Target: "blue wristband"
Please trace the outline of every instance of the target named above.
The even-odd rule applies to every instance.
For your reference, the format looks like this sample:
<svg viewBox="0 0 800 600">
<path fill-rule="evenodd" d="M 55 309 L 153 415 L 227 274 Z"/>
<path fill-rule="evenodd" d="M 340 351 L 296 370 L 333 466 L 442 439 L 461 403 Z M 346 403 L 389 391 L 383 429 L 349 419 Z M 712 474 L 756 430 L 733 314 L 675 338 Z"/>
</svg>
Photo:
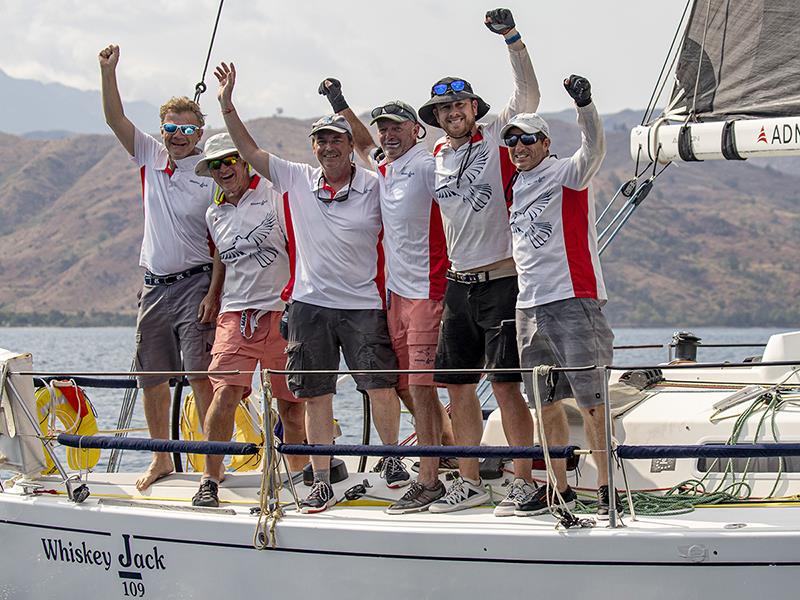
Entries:
<svg viewBox="0 0 800 600">
<path fill-rule="evenodd" d="M 510 45 L 517 41 L 521 39 L 521 35 L 518 31 L 517 33 L 509 38 L 505 38 L 505 44 Z"/>
</svg>

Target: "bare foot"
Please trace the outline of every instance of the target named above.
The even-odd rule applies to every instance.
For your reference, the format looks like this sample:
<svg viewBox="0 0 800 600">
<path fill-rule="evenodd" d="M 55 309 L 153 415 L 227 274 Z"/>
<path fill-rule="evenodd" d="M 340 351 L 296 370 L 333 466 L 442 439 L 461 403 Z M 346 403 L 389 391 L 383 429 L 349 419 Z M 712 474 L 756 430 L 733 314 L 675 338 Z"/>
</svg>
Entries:
<svg viewBox="0 0 800 600">
<path fill-rule="evenodd" d="M 173 463 L 169 456 L 161 453 L 156 453 L 153 457 L 151 464 L 142 476 L 136 481 L 136 487 L 140 492 L 145 490 L 158 480 L 172 473 L 174 469 Z"/>
</svg>

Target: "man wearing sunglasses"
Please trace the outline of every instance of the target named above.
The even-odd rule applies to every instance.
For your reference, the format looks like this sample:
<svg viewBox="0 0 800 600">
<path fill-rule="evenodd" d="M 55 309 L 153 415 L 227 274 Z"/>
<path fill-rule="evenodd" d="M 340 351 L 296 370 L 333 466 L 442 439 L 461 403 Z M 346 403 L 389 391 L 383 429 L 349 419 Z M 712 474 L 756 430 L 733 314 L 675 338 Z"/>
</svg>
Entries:
<svg viewBox="0 0 800 600">
<path fill-rule="evenodd" d="M 232 102 L 236 73 L 234 66 L 223 63 L 214 71 L 220 85 L 218 95 L 226 125 L 240 154 L 259 174 L 272 182 L 276 190 L 283 195 L 290 249 L 292 275 L 282 297 L 291 301 L 288 313 L 287 371 L 338 370 L 342 352 L 349 368 L 355 370 L 396 370 L 397 364 L 388 332 L 384 299 L 384 273 L 381 238 L 382 232 L 378 183 L 374 174 L 354 164 L 351 159 L 354 149 L 351 125 L 340 115 L 324 117 L 313 124 L 310 135 L 319 167 L 284 160 L 259 148 L 240 119 Z M 306 430 L 309 443 L 330 444 L 334 441 L 332 397 L 336 390 L 336 375 L 295 373 L 289 376 L 289 388 L 297 397 L 306 400 Z M 359 389 L 367 390 L 372 404 L 374 422 L 383 443 L 398 444 L 400 404 L 394 389 L 397 383 L 396 374 L 370 373 L 353 375 Z M 312 461 L 315 480 L 308 496 L 301 504 L 302 513 L 322 512 L 337 502 L 330 483 L 330 456 L 313 456 Z M 410 483 L 410 477 L 399 459 L 384 457 L 384 473 L 388 487 L 399 487 Z"/>
<path fill-rule="evenodd" d="M 594 202 L 588 186 L 605 156 L 605 139 L 601 121 L 591 97 L 591 86 L 585 78 L 573 75 L 563 81 L 567 91 L 575 101 L 582 140 L 580 148 L 571 157 L 559 159 L 550 155 L 550 135 L 547 123 L 538 114 L 517 114 L 503 127 L 502 134 L 511 160 L 519 171 L 514 184 L 510 219 L 514 254 L 519 274 L 519 295 L 517 299 L 516 321 L 521 367 L 529 369 L 541 364 L 560 366 L 608 365 L 612 363 L 613 334 L 600 308 L 607 299 L 597 248 Z M 605 422 L 602 404 L 603 375 L 601 370 L 559 373 L 551 391 L 544 383 L 539 390 L 543 399 L 542 418 L 548 443 L 555 446 L 568 445 L 569 429 L 561 399 L 575 398 L 583 416 L 586 439 L 591 449 L 605 448 Z M 555 491 L 544 486 L 518 506 L 514 514 L 523 516 L 545 513 L 554 501 Z M 606 461 L 601 452 L 594 461 L 598 472 L 598 518 L 608 518 L 609 494 Z M 575 505 L 576 494 L 567 484 L 565 460 L 552 460 L 560 499 L 569 509 Z M 533 379 L 527 370 L 524 379 L 529 399 L 534 399 Z"/>
<path fill-rule="evenodd" d="M 206 371 L 209 363 L 223 274 L 220 263 L 212 263 L 204 214 L 212 201 L 212 186 L 193 172 L 201 154 L 197 146 L 203 134 L 204 117 L 198 105 L 186 97 L 173 97 L 161 107 L 161 142 L 139 130 L 125 115 L 116 79 L 116 70 L 119 59 L 119 46 L 111 45 L 99 52 L 102 88 L 102 101 L 106 121 L 122 145 L 140 168 L 143 194 L 144 232 L 139 265 L 145 269 L 144 284 L 140 297 L 136 336 L 136 367 L 138 371 Z M 151 438 L 169 438 L 169 413 L 170 401 L 169 376 L 149 375 L 137 377 L 137 383 L 143 390 L 145 414 Z M 166 453 L 155 453 L 147 471 L 137 482 L 137 489 L 142 490 L 173 471 L 172 458 Z M 211 402 L 212 389 L 207 377 L 189 375 L 202 421 Z"/>
<path fill-rule="evenodd" d="M 240 372 L 236 374 L 213 373 L 210 378 L 215 393 L 204 424 L 207 440 L 228 441 L 232 435 L 236 410 L 241 400 L 249 395 L 253 373 L 259 363 L 261 369 L 284 370 L 286 362 L 285 343 L 280 334 L 280 320 L 285 305 L 280 295 L 290 276 L 283 202 L 269 181 L 250 173 L 249 165 L 241 158 L 228 133 L 220 133 L 206 140 L 204 156 L 195 166 L 197 176 L 212 178 L 217 186 L 214 201 L 207 211 L 206 220 L 219 256 L 225 267 L 224 287 L 209 372 Z M 272 375 L 272 394 L 277 400 L 286 443 L 304 443 L 304 405 L 289 392 L 285 376 Z M 222 468 L 222 455 L 208 455 L 200 487 L 192 502 L 197 506 L 218 506 L 219 474 Z M 302 471 L 308 457 L 286 456 L 292 474 Z"/>
<path fill-rule="evenodd" d="M 519 368 L 513 323 L 517 285 L 503 186 L 514 171 L 501 141 L 500 128 L 515 113 L 537 110 L 540 94 L 530 58 L 509 10 L 496 9 L 486 13 L 485 24 L 493 33 L 502 35 L 508 47 L 515 87 L 513 95 L 496 120 L 484 125 L 477 122 L 489 112 L 489 106 L 463 78 L 445 77 L 431 86 L 431 99 L 419 109 L 419 116 L 426 124 L 443 129 L 446 135 L 435 146 L 435 193 L 442 215 L 451 265 L 444 300 L 444 310 L 435 363 L 437 369 Z M 482 434 L 482 416 L 476 392 L 479 375 L 439 372 L 434 380 L 447 385 L 457 445 L 479 445 Z M 517 373 L 489 373 L 488 377 L 501 411 L 504 432 L 510 445 L 530 446 L 533 440 L 533 420 L 520 390 L 521 376 Z M 461 477 L 455 480 L 444 497 L 430 505 L 430 512 L 447 512 L 465 509 L 489 502 L 489 495 L 481 485 L 478 459 L 459 459 Z M 514 463 L 514 479 L 506 497 L 495 509 L 496 516 L 513 515 L 519 499 L 533 494 L 532 460 L 518 458 Z"/>
<path fill-rule="evenodd" d="M 355 147 L 362 159 L 372 166 L 378 176 L 388 275 L 387 284 L 388 322 L 390 336 L 401 369 L 433 369 L 446 280 L 445 274 L 449 264 L 439 208 L 434 199 L 434 160 L 432 154 L 419 142 L 422 126 L 413 107 L 398 99 L 372 109 L 370 125 L 377 125 L 380 147 L 376 146 L 368 129 L 348 106 L 338 80 L 329 77 L 321 83 L 318 91 L 328 99 L 333 110 L 347 119 L 353 130 Z M 400 375 L 397 391 L 413 414 L 419 443 L 424 445 L 453 444 L 450 420 L 439 399 L 432 374 Z M 420 513 L 445 494 L 445 488 L 439 479 L 439 458 L 422 456 L 417 479 L 402 498 L 387 509 L 388 514 Z"/>
</svg>

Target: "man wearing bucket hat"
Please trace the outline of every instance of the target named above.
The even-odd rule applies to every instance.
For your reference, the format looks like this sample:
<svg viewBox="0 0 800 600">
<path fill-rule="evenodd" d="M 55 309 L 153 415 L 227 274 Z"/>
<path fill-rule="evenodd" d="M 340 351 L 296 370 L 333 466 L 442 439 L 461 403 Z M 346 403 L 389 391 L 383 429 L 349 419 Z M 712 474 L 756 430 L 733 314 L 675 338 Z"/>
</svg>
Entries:
<svg viewBox="0 0 800 600">
<path fill-rule="evenodd" d="M 340 350 L 349 368 L 355 370 L 395 370 L 397 365 L 388 332 L 384 299 L 384 275 L 378 183 L 374 174 L 354 164 L 351 159 L 354 150 L 351 125 L 342 116 L 333 115 L 317 120 L 311 127 L 312 148 L 320 167 L 286 161 L 259 148 L 236 113 L 232 100 L 236 72 L 234 66 L 223 63 L 215 71 L 220 84 L 218 96 L 226 125 L 241 156 L 283 196 L 289 246 L 291 277 L 283 295 L 284 300 L 291 300 L 288 313 L 288 371 L 338 370 Z M 309 443 L 328 444 L 333 443 L 333 420 L 332 397 L 336 390 L 336 374 L 293 373 L 289 378 L 289 387 L 296 396 L 305 399 L 307 412 L 306 430 Z M 353 376 L 359 388 L 368 392 L 373 408 L 374 423 L 383 443 L 398 444 L 400 403 L 394 390 L 398 377 L 389 373 L 361 373 Z M 336 503 L 330 483 L 330 456 L 313 456 L 312 461 L 315 480 L 308 497 L 302 502 L 302 512 L 321 512 Z M 410 476 L 398 458 L 384 458 L 386 484 L 396 488 L 410 483 Z"/>
<path fill-rule="evenodd" d="M 368 129 L 348 106 L 338 80 L 329 77 L 320 84 L 319 93 L 326 96 L 333 110 L 347 119 L 353 130 L 355 148 L 364 161 L 370 164 L 378 176 L 388 275 L 387 282 L 388 323 L 391 340 L 401 369 L 433 369 L 443 304 L 446 271 L 449 264 L 439 208 L 434 199 L 434 158 L 420 142 L 425 130 L 412 106 L 400 100 L 390 101 L 372 110 L 370 125 L 377 125 L 380 147 L 376 146 Z M 400 375 L 397 391 L 413 414 L 419 444 L 453 443 L 449 416 L 439 400 L 432 373 Z M 435 457 L 421 457 L 418 477 L 401 499 L 386 509 L 391 515 L 425 511 L 430 504 L 444 495 L 445 489 L 438 476 L 440 460 Z"/>
<path fill-rule="evenodd" d="M 139 168 L 141 173 L 144 232 L 139 263 L 145 271 L 138 307 L 135 362 L 137 371 L 205 371 L 209 364 L 223 275 L 220 263 L 212 264 L 204 215 L 212 200 L 212 186 L 206 181 L 195 176 L 194 168 L 200 157 L 198 145 L 203 133 L 204 117 L 197 103 L 186 97 L 172 97 L 160 108 L 161 141 L 139 130 L 125 115 L 117 83 L 116 70 L 120 55 L 119 47 L 111 44 L 99 53 L 103 108 L 106 122 Z M 170 375 L 137 375 L 137 384 L 143 391 L 146 420 L 151 438 L 169 439 Z M 150 466 L 135 484 L 139 490 L 144 490 L 157 480 L 171 473 L 174 467 L 169 453 L 154 453 Z M 204 417 L 212 398 L 212 389 L 206 375 L 188 375 L 200 416 Z"/>
<path fill-rule="evenodd" d="M 516 323 L 521 366 L 526 369 L 524 380 L 529 399 L 534 399 L 534 383 L 529 369 L 542 364 L 560 366 L 609 365 L 612 361 L 613 334 L 600 308 L 607 299 L 597 248 L 594 202 L 588 186 L 605 156 L 605 140 L 602 124 L 591 97 L 591 86 L 585 78 L 573 75 L 564 81 L 565 89 L 575 101 L 582 140 L 580 148 L 571 157 L 559 159 L 550 155 L 550 132 L 547 123 L 537 114 L 517 114 L 503 127 L 502 134 L 510 158 L 519 171 L 514 181 L 510 223 L 513 239 L 514 256 L 519 274 L 519 293 L 516 306 Z M 604 411 L 602 405 L 602 389 L 605 384 L 602 370 L 560 373 L 551 387 L 541 382 L 539 391 L 543 399 L 542 414 L 544 432 L 550 445 L 568 445 L 569 431 L 561 399 L 574 396 L 582 414 L 587 442 L 595 451 L 606 447 Z M 543 486 L 518 506 L 514 514 L 524 516 L 544 513 L 556 500 L 568 508 L 574 507 L 576 495 L 567 483 L 565 460 L 552 460 L 560 499 L 549 486 Z M 595 453 L 598 478 L 599 518 L 608 518 L 609 492 L 606 459 Z"/>
<path fill-rule="evenodd" d="M 205 142 L 205 152 L 195 168 L 196 175 L 213 179 L 216 185 L 214 201 L 206 212 L 206 221 L 216 248 L 217 257 L 225 266 L 225 278 L 210 371 L 239 372 L 239 374 L 212 374 L 209 378 L 214 389 L 214 397 L 205 419 L 204 430 L 208 440 L 228 441 L 232 435 L 236 410 L 241 400 L 249 395 L 253 374 L 258 363 L 262 369 L 285 370 L 285 342 L 280 335 L 280 322 L 284 304 L 281 293 L 290 276 L 285 219 L 282 200 L 268 181 L 250 172 L 249 166 L 240 156 L 229 134 L 220 132 Z M 287 443 L 303 443 L 305 436 L 303 403 L 294 397 L 288 389 L 285 376 L 272 375 L 271 382 L 283 426 L 283 440 Z M 209 455 L 206 459 L 200 487 L 192 502 L 197 506 L 219 506 L 218 488 L 223 456 Z M 287 457 L 290 472 L 301 472 L 307 458 L 293 455 Z"/>
<path fill-rule="evenodd" d="M 513 323 L 517 285 L 504 191 L 513 169 L 501 144 L 500 128 L 513 114 L 537 110 L 540 94 L 530 58 L 509 10 L 495 9 L 486 13 L 485 24 L 493 32 L 503 36 L 509 49 L 515 90 L 508 104 L 502 108 L 497 119 L 487 124 L 476 122 L 488 113 L 490 107 L 463 78 L 446 76 L 431 87 L 431 98 L 419 110 L 419 117 L 429 125 L 442 128 L 446 134 L 435 146 L 435 193 L 442 215 L 451 267 L 448 271 L 442 322 L 435 363 L 438 369 L 519 368 Z M 438 373 L 434 380 L 448 385 L 456 444 L 478 446 L 482 433 L 482 416 L 476 392 L 478 374 Z M 509 444 L 529 446 L 533 440 L 532 418 L 520 390 L 519 373 L 490 373 L 488 377 L 501 411 L 504 431 Z M 449 512 L 479 505 L 489 501 L 489 494 L 482 488 L 477 459 L 459 459 L 461 477 L 454 480 L 445 496 L 430 505 L 430 512 Z M 514 478 L 506 498 L 494 509 L 497 516 L 513 515 L 519 499 L 533 494 L 532 460 L 518 458 L 514 463 Z"/>
</svg>

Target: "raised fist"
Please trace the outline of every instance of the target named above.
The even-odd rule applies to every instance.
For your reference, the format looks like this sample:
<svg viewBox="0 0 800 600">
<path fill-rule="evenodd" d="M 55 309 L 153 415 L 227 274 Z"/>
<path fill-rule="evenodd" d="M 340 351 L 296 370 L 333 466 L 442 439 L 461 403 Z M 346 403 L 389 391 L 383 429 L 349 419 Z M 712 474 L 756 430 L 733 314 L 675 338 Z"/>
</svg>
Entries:
<svg viewBox="0 0 800 600">
<path fill-rule="evenodd" d="M 332 109 L 336 114 L 348 108 L 348 105 L 343 95 L 340 80 L 330 77 L 321 82 L 318 89 L 318 93 L 326 97 L 331 105 Z"/>
<path fill-rule="evenodd" d="M 115 45 L 111 45 L 100 51 L 98 57 L 101 68 L 106 68 L 115 69 L 119 59 L 119 46 Z"/>
<path fill-rule="evenodd" d="M 578 107 L 582 107 L 586 106 L 592 102 L 591 91 L 591 83 L 584 77 L 573 74 L 564 80 L 564 86 L 567 92 L 573 99 Z"/>
<path fill-rule="evenodd" d="M 497 8 L 486 13 L 485 20 L 485 24 L 489 30 L 500 35 L 504 35 L 513 28 L 515 27 L 515 24 L 513 16 L 510 10 L 505 8 Z"/>
</svg>

